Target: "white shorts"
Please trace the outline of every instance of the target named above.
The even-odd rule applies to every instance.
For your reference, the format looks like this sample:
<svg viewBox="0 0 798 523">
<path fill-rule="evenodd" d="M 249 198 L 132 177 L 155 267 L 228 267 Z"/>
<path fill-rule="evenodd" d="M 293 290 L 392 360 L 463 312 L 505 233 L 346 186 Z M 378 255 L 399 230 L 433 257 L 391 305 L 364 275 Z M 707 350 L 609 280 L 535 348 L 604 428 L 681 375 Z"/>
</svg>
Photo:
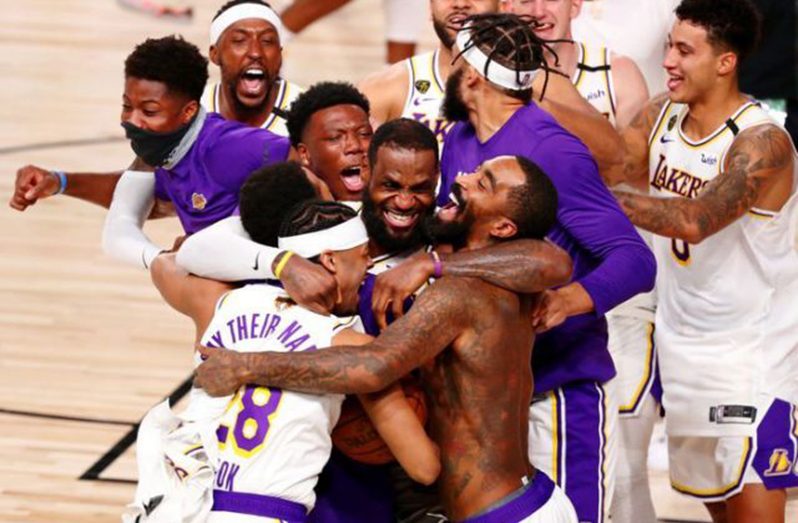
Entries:
<svg viewBox="0 0 798 523">
<path fill-rule="evenodd" d="M 781 400 L 774 400 L 770 407 L 762 416 L 753 437 L 735 436 L 707 437 L 668 436 L 670 477 L 672 487 L 679 492 L 706 502 L 722 501 L 740 492 L 745 484 L 759 483 L 770 489 L 798 487 L 798 407 Z"/>
<path fill-rule="evenodd" d="M 575 507 L 580 522 L 600 523 L 608 520 L 609 508 L 614 488 L 615 468 L 617 448 L 617 430 L 618 408 L 609 391 L 612 385 L 578 381 L 535 398 L 530 408 L 529 437 L 529 455 L 531 463 L 540 471 L 545 472 L 562 489 Z"/>
<path fill-rule="evenodd" d="M 612 380 L 619 407 L 619 416 L 624 417 L 634 417 L 639 415 L 643 402 L 649 401 L 656 374 L 656 349 L 654 339 L 654 323 L 637 317 L 616 314 L 611 312 L 607 316 L 609 338 L 608 347 L 617 371 L 616 377 Z"/>
</svg>

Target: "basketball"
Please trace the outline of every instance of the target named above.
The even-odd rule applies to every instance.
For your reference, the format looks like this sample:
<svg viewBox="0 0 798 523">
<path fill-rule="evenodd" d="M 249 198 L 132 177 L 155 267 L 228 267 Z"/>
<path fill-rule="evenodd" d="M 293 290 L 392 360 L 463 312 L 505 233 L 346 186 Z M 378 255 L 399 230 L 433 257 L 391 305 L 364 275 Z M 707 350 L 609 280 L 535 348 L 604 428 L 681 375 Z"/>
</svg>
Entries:
<svg viewBox="0 0 798 523">
<path fill-rule="evenodd" d="M 340 418 L 332 433 L 332 442 L 337 449 L 353 460 L 363 463 L 375 465 L 385 464 L 394 461 L 394 456 L 379 434 L 356 396 L 347 396 L 342 406 Z M 414 379 L 404 379 L 402 384 L 407 400 L 423 425 L 426 421 L 427 417 L 426 399 L 422 390 Z"/>
</svg>

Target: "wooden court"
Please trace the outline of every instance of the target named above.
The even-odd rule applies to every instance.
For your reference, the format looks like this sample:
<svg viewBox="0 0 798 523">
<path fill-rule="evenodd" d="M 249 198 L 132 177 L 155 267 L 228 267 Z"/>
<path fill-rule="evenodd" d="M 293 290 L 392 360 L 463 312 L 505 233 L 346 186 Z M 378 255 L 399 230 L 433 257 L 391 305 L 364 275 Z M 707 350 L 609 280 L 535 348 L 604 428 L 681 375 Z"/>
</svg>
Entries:
<svg viewBox="0 0 798 523">
<path fill-rule="evenodd" d="M 132 499 L 135 479 L 134 426 L 148 408 L 166 396 L 182 397 L 191 371 L 192 326 L 161 301 L 146 272 L 117 263 L 104 255 L 99 245 L 105 210 L 65 197 L 53 197 L 19 214 L 8 207 L 16 169 L 28 163 L 71 171 L 107 172 L 126 166 L 132 155 L 119 124 L 123 59 L 145 37 L 179 33 L 206 50 L 210 20 L 222 1 L 188 0 L 195 10 L 192 22 L 153 18 L 124 9 L 112 0 L 26 0 L 5 3 L 1 11 L 0 68 L 3 73 L 0 103 L 0 239 L 3 245 L 0 269 L 0 522 L 118 522 L 124 505 Z M 382 66 L 383 24 L 380 0 L 359 0 L 307 30 L 286 48 L 283 75 L 302 86 L 324 79 L 356 80 Z M 653 472 L 656 506 L 662 519 L 708 521 L 702 506 L 670 491 L 663 472 Z M 175 219 L 149 224 L 146 231 L 164 246 L 181 232 Z M 435 40 L 430 27 L 421 44 L 430 49 Z M 798 512 L 792 507 L 788 521 L 798 521 Z"/>
</svg>

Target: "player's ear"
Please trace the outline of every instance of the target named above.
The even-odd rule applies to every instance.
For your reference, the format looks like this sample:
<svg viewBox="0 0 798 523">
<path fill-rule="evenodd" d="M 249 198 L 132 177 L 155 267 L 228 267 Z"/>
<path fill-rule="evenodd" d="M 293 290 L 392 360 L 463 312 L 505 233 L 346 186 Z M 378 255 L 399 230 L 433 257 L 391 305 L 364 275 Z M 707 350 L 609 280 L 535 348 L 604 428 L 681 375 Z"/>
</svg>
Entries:
<svg viewBox="0 0 798 523">
<path fill-rule="evenodd" d="M 507 217 L 501 216 L 494 220 L 490 230 L 491 236 L 501 239 L 506 239 L 514 237 L 517 233 L 517 225 Z"/>
<path fill-rule="evenodd" d="M 306 168 L 310 169 L 310 157 L 307 146 L 303 143 L 300 142 L 296 147 L 298 158 L 301 165 Z"/>
<path fill-rule="evenodd" d="M 319 256 L 319 260 L 321 264 L 326 270 L 332 274 L 336 274 L 338 266 L 338 261 L 336 256 L 334 252 L 329 250 L 324 250 Z"/>
<path fill-rule="evenodd" d="M 219 55 L 219 51 L 217 46 L 215 45 L 211 45 L 209 51 L 209 55 L 210 61 L 214 64 L 218 66 L 220 66 Z"/>
<path fill-rule="evenodd" d="M 199 104 L 197 100 L 191 100 L 185 104 L 181 112 L 181 121 L 184 125 L 190 122 L 192 118 L 196 115 L 199 109 Z"/>
<path fill-rule="evenodd" d="M 724 52 L 719 55 L 718 60 L 718 66 L 717 71 L 720 76 L 725 76 L 729 75 L 733 73 L 737 67 L 738 62 L 738 58 L 736 54 L 732 52 Z"/>
<path fill-rule="evenodd" d="M 477 85 L 482 77 L 481 76 L 474 67 L 466 63 L 463 75 L 464 81 L 468 87 L 472 88 Z"/>
</svg>

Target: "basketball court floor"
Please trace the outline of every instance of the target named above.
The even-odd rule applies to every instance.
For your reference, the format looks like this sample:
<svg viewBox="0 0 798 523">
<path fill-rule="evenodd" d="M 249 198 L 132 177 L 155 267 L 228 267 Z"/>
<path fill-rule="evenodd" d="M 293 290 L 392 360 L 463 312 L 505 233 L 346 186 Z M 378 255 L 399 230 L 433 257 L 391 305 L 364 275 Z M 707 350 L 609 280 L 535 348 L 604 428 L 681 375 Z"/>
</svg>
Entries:
<svg viewBox="0 0 798 523">
<path fill-rule="evenodd" d="M 0 82 L 0 378 L 0 522 L 118 522 L 124 505 L 132 499 L 135 477 L 134 441 L 136 424 L 146 410 L 167 395 L 178 401 L 187 390 L 192 364 L 192 325 L 161 301 L 146 272 L 114 262 L 102 253 L 100 243 L 104 209 L 64 197 L 53 197 L 19 214 L 7 206 L 17 168 L 29 163 L 69 171 L 107 172 L 125 167 L 133 156 L 119 124 L 124 58 L 145 37 L 180 33 L 206 51 L 210 19 L 223 1 L 193 0 L 194 19 L 186 22 L 154 18 L 122 8 L 112 0 L 8 0 L 0 8 Z M 303 86 L 325 78 L 355 81 L 383 65 L 383 24 L 380 0 L 358 0 L 311 28 L 286 47 L 284 76 Z M 655 505 L 662 520 L 709 521 L 701 505 L 669 490 L 665 471 L 652 470 Z M 147 224 L 147 232 L 164 246 L 181 232 L 175 219 Z M 431 29 L 425 32 L 421 48 L 432 48 L 434 39 Z M 798 510 L 792 505 L 787 521 L 798 521 Z"/>
</svg>

